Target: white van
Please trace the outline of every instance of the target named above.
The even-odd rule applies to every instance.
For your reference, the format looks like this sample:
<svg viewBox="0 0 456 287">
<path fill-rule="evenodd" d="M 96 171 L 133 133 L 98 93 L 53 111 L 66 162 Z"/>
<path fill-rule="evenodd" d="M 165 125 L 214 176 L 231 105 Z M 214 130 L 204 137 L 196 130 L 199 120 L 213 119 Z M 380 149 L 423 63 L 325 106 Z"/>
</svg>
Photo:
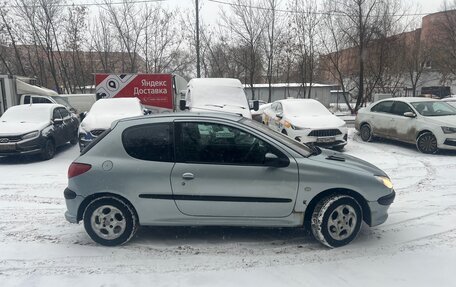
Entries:
<svg viewBox="0 0 456 287">
<path fill-rule="evenodd" d="M 66 99 L 69 103 L 72 106 L 76 109 L 79 114 L 81 113 L 88 112 L 92 106 L 96 101 L 96 95 L 94 94 L 62 94 L 58 96 L 60 96 Z"/>
<path fill-rule="evenodd" d="M 25 94 L 20 96 L 20 104 L 59 104 L 64 106 L 71 112 L 77 115 L 78 115 L 78 113 L 76 109 L 64 98 L 60 96 L 56 95 L 43 95 Z"/>
<path fill-rule="evenodd" d="M 226 112 L 238 114 L 244 117 L 251 119 L 252 117 L 247 99 L 242 84 L 238 79 L 226 78 L 197 78 L 189 81 L 187 87 L 185 99 L 180 101 L 180 109 L 195 112 Z M 258 105 L 256 102 L 256 109 Z"/>
</svg>

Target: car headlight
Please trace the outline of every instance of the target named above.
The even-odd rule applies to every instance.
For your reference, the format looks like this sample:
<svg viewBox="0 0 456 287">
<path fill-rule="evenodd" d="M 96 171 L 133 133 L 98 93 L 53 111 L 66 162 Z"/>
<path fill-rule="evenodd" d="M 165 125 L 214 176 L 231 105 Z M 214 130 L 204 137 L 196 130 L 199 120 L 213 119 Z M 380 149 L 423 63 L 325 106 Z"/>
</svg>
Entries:
<svg viewBox="0 0 456 287">
<path fill-rule="evenodd" d="M 22 136 L 22 138 L 23 140 L 37 137 L 39 135 L 39 131 L 35 131 L 28 133 Z"/>
<path fill-rule="evenodd" d="M 441 127 L 443 132 L 446 134 L 456 133 L 456 128 L 454 127 L 448 127 L 442 126 L 444 127 Z"/>
<path fill-rule="evenodd" d="M 385 176 L 375 176 L 376 179 L 380 182 L 386 187 L 390 189 L 394 188 L 393 187 L 392 181 L 387 177 Z"/>
</svg>

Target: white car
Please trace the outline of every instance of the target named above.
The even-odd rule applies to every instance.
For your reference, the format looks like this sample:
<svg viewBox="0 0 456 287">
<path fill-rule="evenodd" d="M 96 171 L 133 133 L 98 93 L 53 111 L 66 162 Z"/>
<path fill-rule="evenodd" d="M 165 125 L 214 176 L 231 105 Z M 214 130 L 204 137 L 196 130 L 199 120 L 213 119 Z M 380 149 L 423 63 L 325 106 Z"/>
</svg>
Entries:
<svg viewBox="0 0 456 287">
<path fill-rule="evenodd" d="M 331 113 L 328 109 L 319 102 L 312 99 L 286 99 L 276 101 L 268 108 L 263 112 L 263 123 L 272 129 L 287 135 L 299 142 L 342 150 L 347 143 L 347 129 L 344 121 Z"/>
<path fill-rule="evenodd" d="M 138 98 L 110 98 L 106 99 L 101 99 L 96 101 L 92 106 L 89 112 L 84 118 L 80 125 L 78 139 L 79 137 L 79 145 L 81 150 L 111 126 L 112 122 L 124 118 L 144 115 L 145 111 L 142 106 Z"/>
<path fill-rule="evenodd" d="M 387 138 L 409 143 L 416 144 L 418 150 L 424 153 L 433 154 L 439 149 L 445 149 L 456 150 L 456 108 L 443 101 L 426 98 L 406 97 L 404 98 L 392 98 L 378 101 L 359 111 L 355 121 L 355 128 L 360 131 L 361 138 L 365 141 L 370 141 L 375 137 Z"/>
</svg>

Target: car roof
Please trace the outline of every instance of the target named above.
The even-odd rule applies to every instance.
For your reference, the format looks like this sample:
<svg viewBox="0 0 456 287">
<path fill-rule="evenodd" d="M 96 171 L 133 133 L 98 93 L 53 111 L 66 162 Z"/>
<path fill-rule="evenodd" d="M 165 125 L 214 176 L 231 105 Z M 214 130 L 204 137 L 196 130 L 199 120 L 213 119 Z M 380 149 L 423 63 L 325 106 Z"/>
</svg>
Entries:
<svg viewBox="0 0 456 287">
<path fill-rule="evenodd" d="M 173 118 L 177 119 L 182 118 L 196 118 L 194 119 L 202 118 L 206 118 L 221 119 L 233 121 L 239 121 L 244 118 L 239 115 L 233 113 L 217 112 L 177 112 L 175 113 L 167 113 L 144 116 L 131 117 L 118 120 L 118 122 L 122 122 L 138 120 L 158 118 Z"/>
<path fill-rule="evenodd" d="M 200 87 L 234 87 L 243 88 L 243 87 L 239 79 L 229 78 L 194 78 L 189 81 L 187 86 L 191 88 L 194 88 L 195 86 Z"/>
<path fill-rule="evenodd" d="M 45 103 L 41 104 L 25 104 L 13 106 L 8 109 L 16 110 L 20 110 L 24 111 L 31 110 L 38 110 L 49 111 L 57 107 L 65 108 L 65 106 L 58 104 L 49 104 Z"/>
</svg>

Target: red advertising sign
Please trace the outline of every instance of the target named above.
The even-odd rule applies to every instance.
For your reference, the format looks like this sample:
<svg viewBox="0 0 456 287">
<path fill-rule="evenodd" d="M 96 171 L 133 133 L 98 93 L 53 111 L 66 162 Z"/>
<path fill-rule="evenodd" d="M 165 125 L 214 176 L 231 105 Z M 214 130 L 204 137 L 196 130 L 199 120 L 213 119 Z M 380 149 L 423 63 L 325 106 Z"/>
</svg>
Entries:
<svg viewBox="0 0 456 287">
<path fill-rule="evenodd" d="M 141 103 L 149 108 L 158 108 L 158 110 L 173 110 L 172 74 L 122 74 L 118 75 L 112 74 L 96 74 L 95 76 L 96 90 L 97 98 L 131 97 L 136 97 L 140 99 Z"/>
</svg>

